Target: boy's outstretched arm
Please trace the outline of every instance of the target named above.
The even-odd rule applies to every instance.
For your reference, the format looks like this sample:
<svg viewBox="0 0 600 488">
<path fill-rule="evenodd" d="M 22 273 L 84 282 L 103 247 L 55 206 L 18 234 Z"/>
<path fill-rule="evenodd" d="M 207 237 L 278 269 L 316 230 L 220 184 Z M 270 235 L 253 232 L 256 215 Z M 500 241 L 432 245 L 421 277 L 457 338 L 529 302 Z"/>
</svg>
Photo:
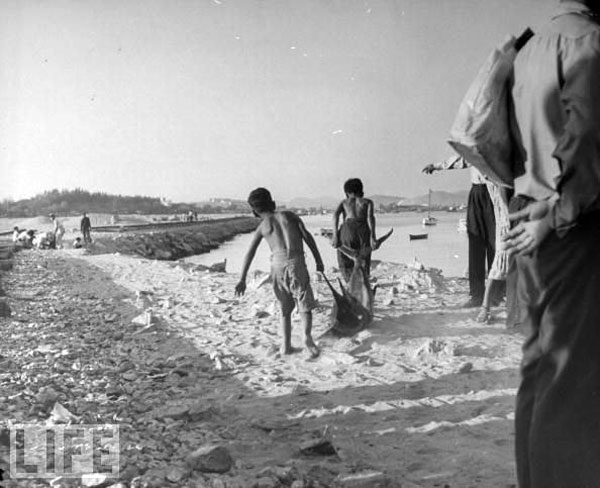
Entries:
<svg viewBox="0 0 600 488">
<path fill-rule="evenodd" d="M 306 243 L 312 254 L 314 258 L 316 263 L 316 267 L 318 272 L 324 272 L 324 267 L 323 262 L 315 241 L 313 237 L 307 230 L 304 224 L 300 218 L 298 218 L 298 223 L 301 234 L 303 239 Z"/>
<path fill-rule="evenodd" d="M 247 253 L 244 259 L 240 279 L 238 283 L 235 288 L 235 295 L 239 296 L 243 295 L 246 289 L 246 280 L 248 271 L 263 236 L 259 227 L 256 231 L 254 235 Z"/>
<path fill-rule="evenodd" d="M 343 203 L 340 203 L 334 212 L 333 217 L 333 232 L 332 243 L 333 247 L 337 248 L 340 244 L 339 233 L 339 218 L 343 211 Z"/>
<path fill-rule="evenodd" d="M 373 201 L 369 200 L 367 210 L 367 221 L 369 228 L 370 233 L 371 245 L 372 249 L 375 250 L 377 246 L 376 233 L 376 227 L 374 213 L 374 205 Z"/>
</svg>

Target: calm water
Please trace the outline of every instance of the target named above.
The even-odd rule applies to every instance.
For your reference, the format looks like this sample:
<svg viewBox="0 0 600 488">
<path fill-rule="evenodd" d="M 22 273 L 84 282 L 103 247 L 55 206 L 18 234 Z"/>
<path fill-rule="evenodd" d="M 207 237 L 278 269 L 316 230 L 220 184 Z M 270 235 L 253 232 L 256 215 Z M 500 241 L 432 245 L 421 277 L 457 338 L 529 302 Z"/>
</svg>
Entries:
<svg viewBox="0 0 600 488">
<path fill-rule="evenodd" d="M 424 213 L 376 214 L 377 236 L 382 235 L 393 227 L 394 232 L 381 248 L 373 253 L 373 259 L 401 263 L 411 262 L 415 257 L 426 266 L 442 269 L 445 276 L 464 276 L 467 265 L 467 234 L 457 232 L 457 224 L 460 218 L 465 218 L 465 213 L 435 212 L 431 214 L 438 219 L 438 225 L 424 228 L 421 223 Z M 245 234 L 237 237 L 209 253 L 187 258 L 188 261 L 200 264 L 209 265 L 227 258 L 227 271 L 233 273 L 238 273 L 241 269 L 243 258 L 248 248 L 252 234 Z M 328 239 L 319 235 L 320 228 L 332 228 L 332 216 L 308 216 L 302 218 L 308 229 L 314 236 L 326 267 L 337 266 L 336 253 Z M 252 264 L 251 270 L 269 271 L 269 247 L 264 241 L 259 248 Z M 428 233 L 428 240 L 409 241 L 409 234 Z M 309 270 L 314 270 L 314 261 L 310 252 L 306 250 Z"/>
</svg>

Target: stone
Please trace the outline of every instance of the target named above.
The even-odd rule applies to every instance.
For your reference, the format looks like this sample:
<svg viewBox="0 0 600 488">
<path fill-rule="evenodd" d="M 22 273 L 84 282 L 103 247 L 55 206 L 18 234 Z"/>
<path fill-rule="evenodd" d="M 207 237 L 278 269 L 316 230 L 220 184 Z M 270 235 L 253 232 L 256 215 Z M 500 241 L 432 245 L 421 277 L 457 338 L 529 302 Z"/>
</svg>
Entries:
<svg viewBox="0 0 600 488">
<path fill-rule="evenodd" d="M 377 471 L 367 471 L 365 472 L 357 473 L 349 475 L 340 476 L 336 479 L 335 484 L 336 487 L 345 488 L 385 488 L 390 486 L 387 478 L 384 473 Z"/>
<path fill-rule="evenodd" d="M 167 480 L 173 483 L 178 483 L 183 480 L 186 476 L 188 472 L 184 469 L 180 467 L 172 467 L 168 472 L 166 476 Z"/>
<path fill-rule="evenodd" d="M 275 479 L 268 477 L 261 477 L 256 480 L 252 486 L 254 488 L 276 488 L 279 486 L 279 482 Z"/>
<path fill-rule="evenodd" d="M 155 416 L 157 418 L 171 418 L 175 420 L 182 419 L 186 417 L 189 411 L 189 407 L 184 405 L 176 405 L 172 406 L 169 406 L 157 412 Z"/>
<path fill-rule="evenodd" d="M 59 398 L 60 394 L 54 390 L 50 387 L 43 387 L 35 397 L 37 402 L 41 404 L 42 408 L 46 410 L 51 408 Z"/>
<path fill-rule="evenodd" d="M 470 362 L 468 362 L 461 366 L 461 367 L 458 371 L 459 374 L 463 374 L 471 372 L 473 369 L 473 364 Z"/>
<path fill-rule="evenodd" d="M 187 465 L 193 470 L 204 472 L 224 473 L 230 470 L 233 464 L 233 460 L 229 452 L 225 447 L 216 445 L 209 444 L 198 449 L 189 454 L 186 460 Z"/>
<path fill-rule="evenodd" d="M 105 484 L 105 483 L 108 478 L 106 474 L 102 473 L 96 473 L 92 474 L 83 474 L 81 478 L 81 482 L 82 486 L 87 487 L 93 487 Z"/>
<path fill-rule="evenodd" d="M 337 453 L 335 448 L 329 440 L 322 438 L 317 439 L 313 439 L 306 441 L 301 444 L 300 450 L 303 454 L 310 455 L 321 455 L 325 456 L 334 455 Z"/>
<path fill-rule="evenodd" d="M 0 301 L 0 317 L 5 317 L 3 318 L 10 317 L 11 315 L 11 309 L 9 304 L 6 298 L 1 298 Z"/>
<path fill-rule="evenodd" d="M 143 325 L 146 326 L 152 324 L 157 324 L 159 319 L 150 312 L 145 312 L 141 314 L 132 319 L 132 323 L 139 325 Z"/>
<path fill-rule="evenodd" d="M 203 404 L 197 404 L 191 406 L 187 414 L 190 421 L 193 422 L 204 421 L 208 420 L 214 416 L 218 413 L 216 409 L 211 406 L 207 406 Z"/>
</svg>

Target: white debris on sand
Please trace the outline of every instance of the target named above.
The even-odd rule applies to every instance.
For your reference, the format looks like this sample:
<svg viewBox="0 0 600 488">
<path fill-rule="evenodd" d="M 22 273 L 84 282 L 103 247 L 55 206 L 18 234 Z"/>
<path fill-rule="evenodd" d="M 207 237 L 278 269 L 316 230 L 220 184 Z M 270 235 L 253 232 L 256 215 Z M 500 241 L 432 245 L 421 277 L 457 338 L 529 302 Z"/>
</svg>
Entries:
<svg viewBox="0 0 600 488">
<path fill-rule="evenodd" d="M 467 293 L 467 280 L 444 277 L 440 270 L 414 265 L 378 263 L 371 274 L 378 287 L 375 299 L 374 320 L 369 328 L 350 338 L 337 339 L 327 334 L 332 297 L 324 282 L 312 281 L 321 306 L 313 312 L 313 336 L 322 350 L 319 358 L 308 361 L 304 353 L 283 356 L 278 352 L 281 341 L 278 308 L 266 273 L 251 273 L 245 297 L 234 297 L 238 274 L 197 272 L 182 263 L 158 262 L 122 255 L 77 255 L 78 259 L 107 273 L 115 284 L 131 292 L 130 304 L 138 308 L 127 324 L 142 340 L 155 334 L 180 333 L 210 365 L 211 371 L 195 371 L 190 381 L 199 381 L 211 374 L 205 396 L 222 400 L 204 406 L 198 424 L 190 423 L 190 434 L 203 423 L 205 414 L 222 421 L 224 425 L 195 445 L 223 445 L 232 456 L 230 472 L 215 474 L 212 486 L 228 486 L 251 466 L 269 483 L 277 482 L 276 470 L 313 473 L 324 487 L 343 481 L 349 486 L 359 486 L 364 481 L 397 483 L 403 486 L 430 486 L 432 477 L 442 486 L 505 486 L 514 481 L 512 419 L 522 337 L 505 330 L 501 321 L 485 326 L 475 320 L 476 311 L 459 308 Z M 322 454 L 309 456 L 299 451 L 304 442 L 325 437 L 335 450 L 335 463 Z M 303 332 L 298 314 L 292 314 L 292 338 L 294 346 L 303 347 Z M 179 404 L 173 426 L 189 421 L 191 406 Z M 141 374 L 133 368 L 120 373 L 125 385 L 135 384 Z M 180 381 L 176 370 L 163 377 L 153 370 L 147 381 Z M 175 465 L 163 479 L 174 483 L 183 476 L 180 467 Z M 293 486 L 299 478 L 286 478 L 285 486 Z"/>
</svg>

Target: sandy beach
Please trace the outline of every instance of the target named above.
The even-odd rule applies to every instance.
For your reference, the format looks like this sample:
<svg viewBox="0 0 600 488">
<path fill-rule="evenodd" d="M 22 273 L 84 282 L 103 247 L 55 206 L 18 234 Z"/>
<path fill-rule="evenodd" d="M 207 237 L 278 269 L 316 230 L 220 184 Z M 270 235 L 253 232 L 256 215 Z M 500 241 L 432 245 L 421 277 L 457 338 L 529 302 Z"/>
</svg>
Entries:
<svg viewBox="0 0 600 488">
<path fill-rule="evenodd" d="M 117 254 L 90 255 L 74 249 L 57 251 L 25 250 L 14 255 L 15 267 L 2 278 L 13 316 L 1 320 L 9 338 L 1 350 L 3 394 L 2 416 L 7 423 L 41 421 L 49 415 L 52 402 L 42 401 L 48 387 L 69 412 L 88 421 L 119 422 L 121 431 L 121 478 L 99 486 L 243 486 L 280 486 L 515 487 L 513 415 L 522 335 L 505 330 L 500 308 L 496 322 L 484 326 L 475 321 L 476 310 L 457 308 L 466 297 L 467 280 L 445 278 L 435 270 L 418 271 L 407 266 L 376 263 L 373 274 L 379 284 L 372 327 L 351 338 L 336 338 L 326 334 L 333 298 L 324 283 L 312 280 L 320 306 L 314 317 L 314 335 L 323 353 L 314 361 L 304 353 L 283 357 L 279 356 L 278 312 L 267 276 L 261 272 L 252 276 L 245 297 L 233 297 L 238 270 L 215 274 L 186 263 L 150 260 Z M 190 469 L 185 458 L 206 443 L 225 447 L 232 457 L 231 469 L 217 475 Z M 302 345 L 299 318 L 293 314 L 293 340 Z M 66 480 L 53 486 L 79 486 Z"/>
</svg>

